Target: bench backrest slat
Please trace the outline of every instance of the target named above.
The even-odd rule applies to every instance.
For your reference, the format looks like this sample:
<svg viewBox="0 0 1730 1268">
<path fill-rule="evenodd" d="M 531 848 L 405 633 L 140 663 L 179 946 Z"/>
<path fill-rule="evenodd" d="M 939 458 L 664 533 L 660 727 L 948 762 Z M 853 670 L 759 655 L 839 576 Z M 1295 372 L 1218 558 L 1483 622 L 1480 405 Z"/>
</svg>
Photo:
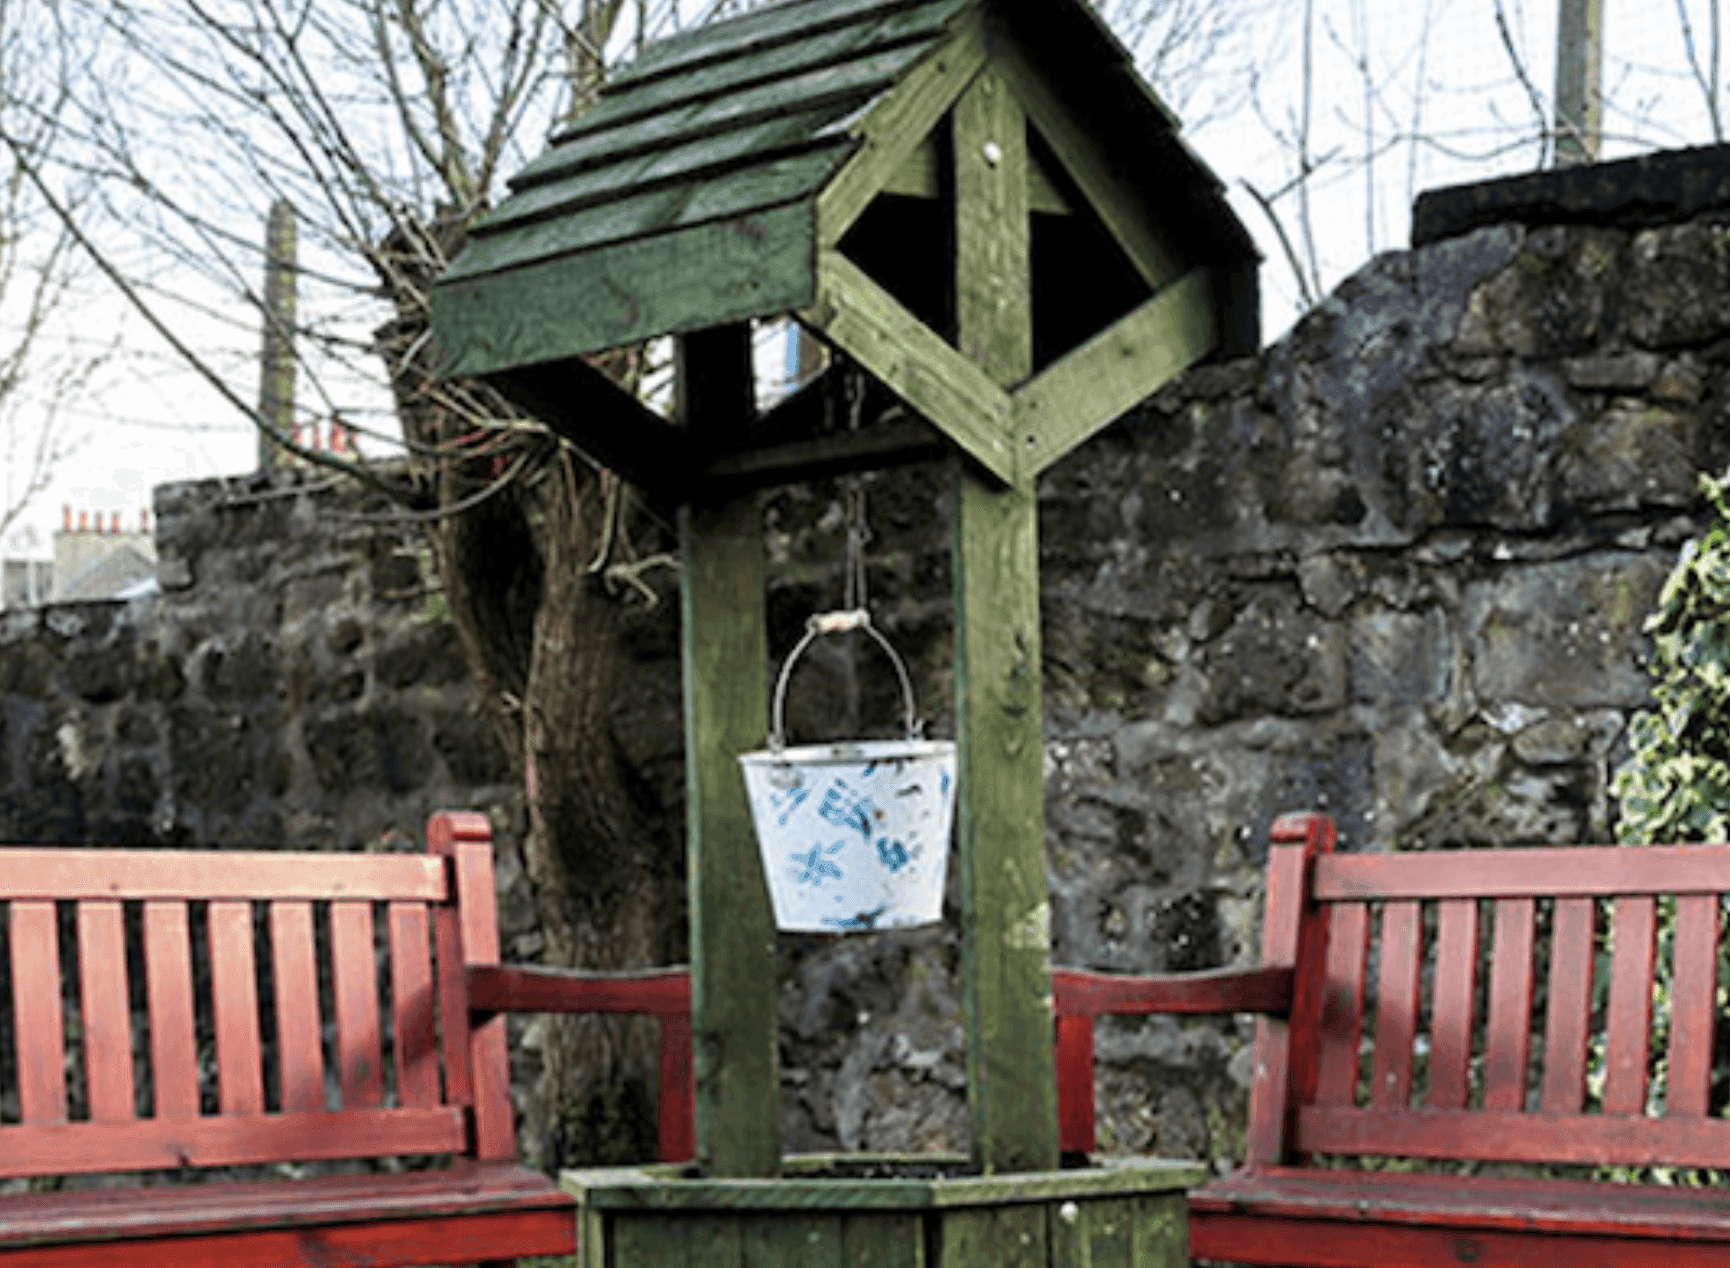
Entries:
<svg viewBox="0 0 1730 1268">
<path fill-rule="evenodd" d="M 1333 904 L 1326 917 L 1330 923 L 1325 979 L 1328 985 L 1325 1008 L 1318 1039 L 1318 1080 L 1316 1100 L 1317 1104 L 1347 1106 L 1355 1103 L 1366 992 L 1366 973 L 1369 942 L 1368 906 L 1364 903 L 1344 902 Z"/>
<path fill-rule="evenodd" d="M 330 922 L 339 1083 L 344 1108 L 376 1108 L 383 1102 L 382 1046 L 374 954 L 372 910 L 368 903 L 344 902 L 331 903 Z"/>
<path fill-rule="evenodd" d="M 465 1136 L 461 1109 L 449 1106 L 414 1110 L 398 1109 L 325 1113 L 204 1116 L 192 1131 L 186 1121 L 144 1118 L 127 1123 L 62 1122 L 11 1126 L 0 1135 L 0 1177 L 249 1165 L 284 1161 L 323 1161 L 402 1154 L 436 1154 L 462 1151 Z"/>
<path fill-rule="evenodd" d="M 194 997 L 191 967 L 188 913 L 184 903 L 155 900 L 143 904 L 144 954 L 150 1041 L 150 1056 L 155 1117 L 162 1120 L 196 1118 L 199 1112 L 198 1065 Z"/>
<path fill-rule="evenodd" d="M 438 1051 L 436 1044 L 432 969 L 427 912 L 422 904 L 392 903 L 387 910 L 393 1008 L 393 1049 L 399 1105 L 423 1107 L 439 1104 Z"/>
<path fill-rule="evenodd" d="M 326 1106 L 321 1026 L 318 1009 L 307 1004 L 319 999 L 313 908 L 308 901 L 279 901 L 271 904 L 270 917 L 272 953 L 276 987 L 276 1047 L 279 1083 L 279 1103 L 284 1112 L 324 1110 Z"/>
<path fill-rule="evenodd" d="M 1404 1106 L 1410 1102 L 1412 1083 L 1413 1043 L 1418 1028 L 1420 927 L 1418 904 L 1409 900 L 1385 903 L 1382 913 L 1382 932 L 1377 1017 L 1371 1101 L 1376 1108 L 1385 1110 Z"/>
<path fill-rule="evenodd" d="M 1312 894 L 1324 903 L 1356 898 L 1403 899 L 1546 897 L 1613 897 L 1638 894 L 1730 893 L 1730 851 L 1721 846 L 1676 846 L 1627 848 L 1588 846 L 1434 852 L 1423 854 L 1330 854 L 1317 859 Z"/>
<path fill-rule="evenodd" d="M 496 1160 L 515 1156 L 502 1022 L 471 1028 L 466 981 L 470 963 L 497 964 L 490 835 L 479 815 L 445 814 L 433 818 L 427 856 L 0 848 L 0 918 L 10 965 L 9 1018 L 17 1080 L 16 1121 L 0 1120 L 0 1177 L 455 1153 Z M 201 1057 L 214 1047 L 213 1087 L 201 1080 Z M 73 936 L 77 962 L 62 963 L 63 937 Z"/>
<path fill-rule="evenodd" d="M 1535 941 L 1535 901 L 1530 898 L 1504 898 L 1496 902 L 1489 1003 L 1489 1017 L 1483 1073 L 1485 1109 L 1517 1111 L 1525 1109 L 1525 1090 L 1530 1050 L 1530 1020 L 1533 995 L 1533 952 Z"/>
<path fill-rule="evenodd" d="M 1642 1113 L 1647 1101 L 1653 978 L 1656 934 L 1655 901 L 1649 895 L 1617 898 L 1614 903 L 1613 948 L 1606 1044 L 1606 1073 L 1602 1112 L 1621 1115 Z"/>
<path fill-rule="evenodd" d="M 276 899 L 387 901 L 397 899 L 437 902 L 446 899 L 446 882 L 440 860 L 422 855 L 313 854 L 301 852 L 181 851 L 104 849 L 99 852 L 76 849 L 10 847 L 0 850 L 0 900 L 165 899 L 181 900 Z"/>
<path fill-rule="evenodd" d="M 1589 898 L 1558 899 L 1552 918 L 1551 958 L 1545 1025 L 1545 1065 L 1540 1102 L 1546 1113 L 1579 1114 L 1584 1109 L 1590 1037 L 1596 930 L 1595 901 Z"/>
<path fill-rule="evenodd" d="M 11 972 L 15 1003 L 14 1018 L 21 1118 L 24 1123 L 62 1122 L 67 1116 L 64 1050 L 64 1023 L 59 991 L 19 989 L 19 984 L 58 982 L 61 978 L 55 907 L 50 901 L 15 902 L 10 906 Z"/>
<path fill-rule="evenodd" d="M 1440 1110 L 1465 1108 L 1469 1095 L 1469 1076 L 1479 941 L 1477 902 L 1469 899 L 1452 899 L 1439 904 L 1430 1045 L 1430 1105 Z"/>
<path fill-rule="evenodd" d="M 135 1116 L 131 1045 L 131 1017 L 126 978 L 126 956 L 123 907 L 118 901 L 93 901 L 79 904 L 77 928 L 79 959 L 81 1032 L 85 1058 L 86 1092 L 92 1122 L 127 1122 Z"/>
<path fill-rule="evenodd" d="M 1718 948 L 1721 931 L 1719 901 L 1714 895 L 1697 895 L 1678 898 L 1674 961 L 1670 1005 L 1670 1032 L 1667 1069 L 1666 1115 L 1677 1118 L 1704 1118 L 1708 1112 L 1716 1015 Z"/>
<path fill-rule="evenodd" d="M 260 1114 L 264 1109 L 256 970 L 250 902 L 226 900 L 208 904 L 208 927 L 211 962 L 211 981 L 220 1110 L 224 1114 Z"/>
<path fill-rule="evenodd" d="M 1730 846 L 1594 847 L 1316 857 L 1310 906 L 1301 919 L 1329 929 L 1326 950 L 1295 974 L 1322 978 L 1327 1006 L 1315 1043 L 1320 1074 L 1313 1098 L 1293 1090 L 1281 1157 L 1327 1154 L 1541 1163 L 1730 1167 L 1730 1122 L 1716 1113 L 1711 1096 L 1719 991 L 1728 985 L 1719 946 L 1730 889 Z M 1661 976 L 1668 984 L 1668 1006 L 1660 1022 L 1653 1003 Z M 1659 941 L 1660 916 L 1674 907 L 1674 937 Z M 1372 1037 L 1366 1058 L 1358 1049 L 1365 1032 Z M 1653 1089 L 1662 1062 L 1662 1096 Z"/>
</svg>

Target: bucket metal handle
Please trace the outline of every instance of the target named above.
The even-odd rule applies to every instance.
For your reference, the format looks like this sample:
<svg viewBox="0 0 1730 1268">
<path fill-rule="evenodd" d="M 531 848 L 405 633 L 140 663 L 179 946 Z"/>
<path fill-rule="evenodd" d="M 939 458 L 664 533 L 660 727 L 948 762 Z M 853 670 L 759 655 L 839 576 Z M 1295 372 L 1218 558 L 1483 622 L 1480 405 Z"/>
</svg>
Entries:
<svg viewBox="0 0 1730 1268">
<path fill-rule="evenodd" d="M 805 633 L 784 662 L 777 682 L 773 699 L 769 749 L 778 753 L 785 745 L 784 709 L 786 693 L 792 670 L 797 660 L 818 636 L 862 629 L 887 653 L 897 674 L 904 700 L 904 721 L 908 742 L 921 738 L 922 724 L 917 718 L 915 699 L 910 676 L 903 660 L 894 647 L 873 625 L 868 611 L 862 608 L 814 614 L 807 620 Z"/>
</svg>

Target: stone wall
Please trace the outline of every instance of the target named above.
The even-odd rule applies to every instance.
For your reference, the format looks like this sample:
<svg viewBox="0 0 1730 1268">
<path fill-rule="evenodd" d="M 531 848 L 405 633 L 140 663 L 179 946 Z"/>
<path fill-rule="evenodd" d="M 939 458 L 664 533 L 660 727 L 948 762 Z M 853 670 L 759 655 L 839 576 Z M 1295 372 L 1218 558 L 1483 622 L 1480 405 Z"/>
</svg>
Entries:
<svg viewBox="0 0 1730 1268">
<path fill-rule="evenodd" d="M 1647 700 L 1642 625 L 1683 541 L 1699 530 L 1696 474 L 1730 460 L 1730 226 L 1709 216 L 1663 227 L 1501 225 L 1374 260 L 1260 358 L 1201 369 L 1155 397 L 1055 469 L 1041 487 L 1049 873 L 1055 962 L 1123 970 L 1191 969 L 1253 959 L 1268 828 L 1280 810 L 1317 807 L 1337 817 L 1343 850 L 1444 849 L 1613 839 L 1615 810 L 1608 791 L 1630 714 Z M 783 1020 L 787 1137 L 796 1144 L 901 1149 L 966 1141 L 954 938 L 949 932 L 788 948 Z M 1208 1158 L 1223 1168 L 1240 1154 L 1248 1078 L 1247 1021 L 1153 1019 L 1100 1025 L 1100 1131 L 1104 1147 Z M 888 552 L 887 578 L 922 572 Z"/>
<path fill-rule="evenodd" d="M 1641 624 L 1682 542 L 1699 529 L 1695 474 L 1730 460 L 1730 226 L 1708 213 L 1668 226 L 1499 224 L 1373 261 L 1260 358 L 1199 369 L 1054 468 L 1041 488 L 1049 862 L 1055 961 L 1117 970 L 1201 968 L 1254 957 L 1267 826 L 1280 810 L 1315 806 L 1338 817 L 1343 850 L 1433 849 L 1609 839 L 1615 826 L 1608 790 L 1630 713 L 1646 699 Z M 293 474 L 165 487 L 157 498 L 163 593 L 152 603 L 62 606 L 0 617 L 0 837 L 19 840 L 415 849 L 426 813 L 441 804 L 480 807 L 496 824 L 507 956 L 533 960 L 540 947 L 520 846 L 521 807 L 458 655 L 419 536 L 362 496 Z M 781 940 L 784 1140 L 794 1149 L 966 1147 L 956 922 L 924 932 Z M 1107 1147 L 1229 1161 L 1240 1152 L 1248 1069 L 1245 1022 L 1159 1019 L 1100 1026 L 1101 1137 Z M 934 734 L 951 732 L 947 473 L 936 465 L 869 477 L 870 581 L 878 622 L 910 657 Z M 771 647 L 784 654 L 810 611 L 838 603 L 843 511 L 836 485 L 782 489 L 766 500 Z M 675 816 L 681 803 L 675 601 L 641 614 L 614 732 Z M 894 729 L 894 680 L 872 651 L 833 639 L 795 680 L 790 721 L 795 737 Z M 532 1032 L 516 1047 L 525 1106 L 534 1069 Z M 839 698 L 841 713 L 817 717 L 812 701 Z"/>
</svg>

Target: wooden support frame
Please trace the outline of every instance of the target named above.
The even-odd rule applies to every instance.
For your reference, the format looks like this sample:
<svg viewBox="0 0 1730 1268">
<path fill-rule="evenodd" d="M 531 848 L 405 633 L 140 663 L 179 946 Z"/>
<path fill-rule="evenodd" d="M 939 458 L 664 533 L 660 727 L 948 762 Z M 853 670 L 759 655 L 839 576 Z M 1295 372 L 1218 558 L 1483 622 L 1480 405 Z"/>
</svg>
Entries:
<svg viewBox="0 0 1730 1268">
<path fill-rule="evenodd" d="M 1044 870 L 1043 745 L 1036 497 L 1030 480 L 996 488 L 962 464 L 957 470 L 954 543 L 958 814 L 969 1106 L 975 1162 L 983 1173 L 1051 1170 L 1059 1163 L 1049 967 L 1049 903 Z M 982 74 L 954 110 L 959 340 L 983 373 L 1000 384 L 1026 376 L 1032 357 L 1025 132 L 1021 109 L 999 79 Z"/>
<path fill-rule="evenodd" d="M 1013 395 L 1013 430 L 1023 443 L 1023 469 L 1036 475 L 1218 347 L 1217 314 L 1209 271 L 1196 269 L 1045 370 Z"/>
<path fill-rule="evenodd" d="M 1011 405 L 1008 393 L 977 366 L 967 361 L 840 252 L 826 249 L 819 254 L 817 303 L 797 315 L 804 325 L 841 348 L 939 427 L 973 459 L 1003 483 L 1013 483 L 1018 476 L 1017 458 L 1009 432 Z"/>
<path fill-rule="evenodd" d="M 688 870 L 698 1159 L 708 1174 L 720 1177 L 776 1176 L 780 1164 L 774 926 L 737 754 L 760 745 L 768 731 L 766 580 L 761 512 L 756 498 L 745 496 L 718 502 L 689 503 L 679 510 L 682 593 L 681 634 L 686 727 Z M 752 366 L 749 329 L 741 325 L 702 331 L 678 340 L 680 411 L 686 426 L 729 439 L 742 434 L 751 419 Z"/>
<path fill-rule="evenodd" d="M 833 248 L 939 123 L 987 60 L 987 39 L 984 19 L 976 12 L 962 19 L 949 41 L 909 72 L 852 130 L 861 143 L 858 151 L 826 186 L 816 200 L 817 240 L 820 251 Z"/>
</svg>

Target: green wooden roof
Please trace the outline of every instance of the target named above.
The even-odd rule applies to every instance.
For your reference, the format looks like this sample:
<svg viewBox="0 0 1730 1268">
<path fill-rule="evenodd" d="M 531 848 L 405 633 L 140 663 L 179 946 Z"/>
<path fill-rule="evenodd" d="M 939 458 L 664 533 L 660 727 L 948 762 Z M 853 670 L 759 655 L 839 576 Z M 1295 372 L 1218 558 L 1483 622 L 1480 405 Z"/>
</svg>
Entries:
<svg viewBox="0 0 1730 1268">
<path fill-rule="evenodd" d="M 598 105 L 510 181 L 512 195 L 474 227 L 469 244 L 440 283 L 435 325 L 450 374 L 474 375 L 582 354 L 665 334 L 801 308 L 813 301 L 817 197 L 872 135 L 865 122 L 898 83 L 949 44 L 960 21 L 985 6 L 1000 11 L 1042 61 L 1085 127 L 1097 119 L 1123 171 L 1148 173 L 1168 192 L 1172 229 L 1204 240 L 1201 255 L 1253 256 L 1253 246 L 1223 202 L 1217 181 L 1178 139 L 1175 121 L 1135 74 L 1130 57 L 1085 5 L 1069 0 L 787 0 L 739 18 L 706 26 L 652 45 L 609 84 Z"/>
<path fill-rule="evenodd" d="M 1183 143 L 1175 120 L 1136 73 L 1130 56 L 1084 0 L 784 0 L 733 20 L 709 25 L 652 45 L 608 85 L 599 103 L 511 181 L 511 196 L 481 220 L 434 292 L 433 327 L 446 374 L 487 377 L 545 417 L 579 381 L 599 392 L 578 359 L 587 354 L 660 336 L 789 313 L 858 363 L 1003 481 L 1027 479 L 1188 365 L 1218 350 L 1247 351 L 1257 342 L 1256 251 L 1214 177 Z M 1110 244 L 1075 268 L 1045 264 L 1029 276 L 1037 353 L 1032 377 L 998 383 L 946 328 L 940 301 L 918 303 L 922 276 L 956 302 L 974 265 L 931 255 L 949 234 L 940 218 L 898 223 L 892 203 L 942 208 L 966 218 L 1073 221 L 1072 237 Z M 608 422 L 574 422 L 578 441 L 625 470 L 665 449 L 666 433 L 619 401 Z M 1027 133 L 960 152 L 951 114 L 987 84 L 1008 96 Z M 1001 153 L 1027 194 L 1021 212 L 961 205 L 954 176 L 960 162 L 997 164 Z"/>
</svg>

